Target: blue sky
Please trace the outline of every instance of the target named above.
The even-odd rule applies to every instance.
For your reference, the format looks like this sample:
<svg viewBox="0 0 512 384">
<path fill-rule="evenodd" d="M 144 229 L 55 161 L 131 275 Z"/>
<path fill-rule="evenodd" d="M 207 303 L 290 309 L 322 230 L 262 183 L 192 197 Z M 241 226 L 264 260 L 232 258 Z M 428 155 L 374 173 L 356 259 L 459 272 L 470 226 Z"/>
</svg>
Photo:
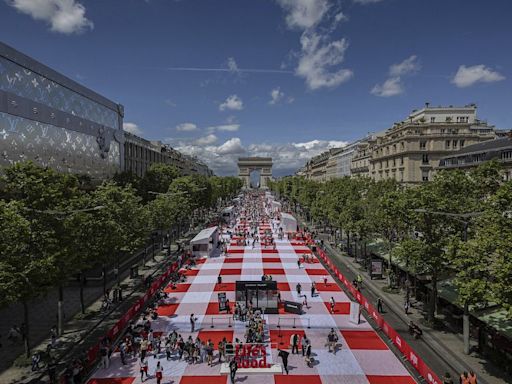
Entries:
<svg viewBox="0 0 512 384">
<path fill-rule="evenodd" d="M 161 140 L 203 159 L 219 174 L 235 173 L 235 158 L 241 155 L 269 155 L 274 157 L 278 176 L 292 172 L 308 158 L 329 147 L 356 140 L 368 133 L 385 129 L 428 101 L 435 105 L 454 105 L 477 104 L 479 117 L 503 129 L 512 128 L 511 100 L 512 54 L 510 50 L 512 2 L 505 0 L 179 0 L 0 0 L 0 34 L 1 40 L 124 106 L 126 128 L 150 139 Z"/>
</svg>

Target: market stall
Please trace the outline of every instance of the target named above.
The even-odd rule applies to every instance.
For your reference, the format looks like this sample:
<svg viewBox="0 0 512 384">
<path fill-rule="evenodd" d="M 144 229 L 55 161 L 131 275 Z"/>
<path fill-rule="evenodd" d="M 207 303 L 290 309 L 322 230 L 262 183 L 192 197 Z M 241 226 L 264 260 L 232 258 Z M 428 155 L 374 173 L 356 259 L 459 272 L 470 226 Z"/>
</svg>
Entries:
<svg viewBox="0 0 512 384">
<path fill-rule="evenodd" d="M 205 256 L 210 257 L 217 246 L 219 238 L 218 226 L 208 228 L 204 229 L 195 236 L 190 242 L 193 257 L 201 257 Z"/>
<path fill-rule="evenodd" d="M 292 232 L 296 232 L 297 230 L 297 221 L 291 214 L 285 213 L 281 213 L 281 217 L 280 226 L 282 228 L 285 233 Z"/>
</svg>

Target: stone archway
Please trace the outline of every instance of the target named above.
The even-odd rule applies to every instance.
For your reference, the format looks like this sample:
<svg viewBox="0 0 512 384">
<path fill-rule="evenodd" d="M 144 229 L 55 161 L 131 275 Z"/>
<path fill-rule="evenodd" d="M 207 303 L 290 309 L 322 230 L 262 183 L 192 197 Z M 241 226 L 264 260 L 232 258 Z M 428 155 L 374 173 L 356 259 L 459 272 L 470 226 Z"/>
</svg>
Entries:
<svg viewBox="0 0 512 384">
<path fill-rule="evenodd" d="M 267 188 L 267 182 L 272 179 L 272 158 L 268 157 L 244 157 L 238 159 L 238 176 L 244 183 L 244 188 L 251 188 L 251 183 L 250 176 L 252 171 L 256 170 L 260 170 L 260 179 L 259 184 L 260 188 Z"/>
</svg>

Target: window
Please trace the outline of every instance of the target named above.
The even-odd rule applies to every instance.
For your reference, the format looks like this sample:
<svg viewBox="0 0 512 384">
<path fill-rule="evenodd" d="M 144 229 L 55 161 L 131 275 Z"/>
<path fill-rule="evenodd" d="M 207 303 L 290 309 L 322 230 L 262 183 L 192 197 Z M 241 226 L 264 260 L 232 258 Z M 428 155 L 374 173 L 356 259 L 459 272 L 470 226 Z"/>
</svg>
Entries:
<svg viewBox="0 0 512 384">
<path fill-rule="evenodd" d="M 441 128 L 440 131 L 441 134 L 444 134 L 446 130 L 444 129 L 446 128 Z"/>
<path fill-rule="evenodd" d="M 435 117 L 431 117 L 430 120 L 431 123 L 434 123 L 435 121 Z"/>
<path fill-rule="evenodd" d="M 405 146 L 404 142 L 401 142 L 401 149 L 404 150 Z"/>
<path fill-rule="evenodd" d="M 404 160 L 403 157 L 400 157 L 400 165 L 403 165 L 404 164 Z"/>
<path fill-rule="evenodd" d="M 450 140 L 446 140 L 445 143 L 445 149 L 449 149 L 450 147 Z"/>
<path fill-rule="evenodd" d="M 458 141 L 457 140 L 453 140 L 452 145 L 453 149 L 457 148 Z"/>
<path fill-rule="evenodd" d="M 463 148 L 465 143 L 465 140 L 460 140 L 460 148 Z"/>
<path fill-rule="evenodd" d="M 422 164 L 428 164 L 429 162 L 429 158 L 428 154 L 423 154 L 422 157 Z"/>
<path fill-rule="evenodd" d="M 396 153 L 397 151 L 396 145 L 397 144 L 393 145 L 393 153 Z"/>
<path fill-rule="evenodd" d="M 404 172 L 402 169 L 400 172 L 400 182 L 403 182 L 404 180 Z"/>
<path fill-rule="evenodd" d="M 427 170 L 423 170 L 422 173 L 422 180 L 423 182 L 427 182 L 429 179 L 429 171 Z"/>
<path fill-rule="evenodd" d="M 396 165 L 396 161 L 394 157 L 392 161 L 393 163 L 392 162 L 394 168 Z"/>
<path fill-rule="evenodd" d="M 425 150 L 426 148 L 426 142 L 425 140 L 421 140 L 420 143 L 420 150 Z"/>
<path fill-rule="evenodd" d="M 389 166 L 389 162 L 390 161 L 386 160 L 386 168 L 390 167 Z"/>
</svg>

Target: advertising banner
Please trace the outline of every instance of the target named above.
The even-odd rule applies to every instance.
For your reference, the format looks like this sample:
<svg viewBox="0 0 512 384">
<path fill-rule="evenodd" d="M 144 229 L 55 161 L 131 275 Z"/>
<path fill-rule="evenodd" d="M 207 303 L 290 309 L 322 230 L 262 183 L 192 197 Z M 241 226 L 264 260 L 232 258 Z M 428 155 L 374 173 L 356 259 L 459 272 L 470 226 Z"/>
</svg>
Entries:
<svg viewBox="0 0 512 384">
<path fill-rule="evenodd" d="M 352 301 L 350 303 L 350 309 L 349 320 L 350 322 L 355 324 L 359 324 L 359 320 L 360 304 L 356 302 Z"/>
<path fill-rule="evenodd" d="M 371 261 L 371 271 L 370 275 L 371 279 L 376 278 L 382 278 L 383 272 L 383 261 L 378 259 L 375 259 Z"/>
<path fill-rule="evenodd" d="M 218 299 L 219 311 L 227 311 L 227 306 L 226 299 L 227 301 L 226 293 L 224 292 L 219 292 L 218 295 Z"/>
</svg>

